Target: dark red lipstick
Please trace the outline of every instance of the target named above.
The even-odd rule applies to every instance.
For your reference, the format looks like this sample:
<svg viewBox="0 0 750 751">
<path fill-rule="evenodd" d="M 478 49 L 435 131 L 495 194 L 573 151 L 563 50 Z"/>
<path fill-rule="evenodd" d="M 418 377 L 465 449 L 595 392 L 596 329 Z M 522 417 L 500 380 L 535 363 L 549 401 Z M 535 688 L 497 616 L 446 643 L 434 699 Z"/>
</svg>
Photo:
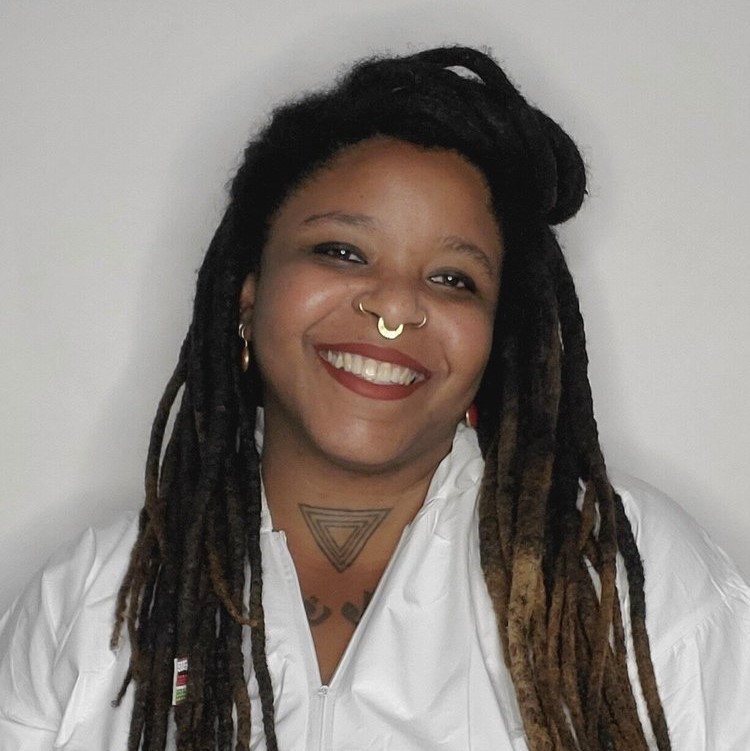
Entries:
<svg viewBox="0 0 750 751">
<path fill-rule="evenodd" d="M 394 400 L 406 398 L 427 382 L 431 375 L 431 371 L 414 359 L 397 350 L 364 343 L 349 342 L 343 343 L 317 345 L 315 348 L 325 369 L 336 381 L 350 390 L 367 398 L 382 400 Z M 329 351 L 354 354 L 363 357 L 404 367 L 414 371 L 422 377 L 410 384 L 377 384 L 340 368 L 336 368 L 325 358 L 324 353 Z"/>
</svg>

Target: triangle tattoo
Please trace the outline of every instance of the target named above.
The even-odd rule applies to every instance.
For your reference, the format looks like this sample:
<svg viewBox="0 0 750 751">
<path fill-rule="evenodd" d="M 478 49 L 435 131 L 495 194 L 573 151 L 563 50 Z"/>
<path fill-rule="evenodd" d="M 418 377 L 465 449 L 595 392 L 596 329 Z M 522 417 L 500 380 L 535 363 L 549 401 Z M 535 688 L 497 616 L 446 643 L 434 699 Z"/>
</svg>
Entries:
<svg viewBox="0 0 750 751">
<path fill-rule="evenodd" d="M 349 510 L 315 507 L 300 503 L 299 507 L 308 526 L 318 546 L 338 572 L 342 572 L 352 564 L 376 529 L 387 515 L 391 509 Z"/>
</svg>

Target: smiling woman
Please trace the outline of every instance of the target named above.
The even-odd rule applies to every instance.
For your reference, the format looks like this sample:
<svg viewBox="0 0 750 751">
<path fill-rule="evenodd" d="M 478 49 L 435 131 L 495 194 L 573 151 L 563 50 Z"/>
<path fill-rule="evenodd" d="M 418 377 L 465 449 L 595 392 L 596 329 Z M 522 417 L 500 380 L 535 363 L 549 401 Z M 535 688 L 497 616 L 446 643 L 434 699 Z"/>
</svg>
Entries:
<svg viewBox="0 0 750 751">
<path fill-rule="evenodd" d="M 348 147 L 292 194 L 272 219 L 259 272 L 248 275 L 240 296 L 240 318 L 250 333 L 264 389 L 265 424 L 263 474 L 269 509 L 276 526 L 284 530 L 297 570 L 303 598 L 334 604 L 336 615 L 313 633 L 322 682 L 328 684 L 353 632 L 354 623 L 339 614 L 344 604 L 374 590 L 403 530 L 422 506 L 434 469 L 450 451 L 456 427 L 473 400 L 490 353 L 498 292 L 502 242 L 486 184 L 479 170 L 455 152 L 426 149 L 395 140 L 375 138 Z M 357 552 L 338 565 L 335 545 L 315 530 L 343 529 L 341 544 Z M 310 512 L 299 514 L 299 477 L 304 477 Z M 358 543 L 350 534 L 364 517 L 373 520 Z M 324 506 L 326 524 L 312 525 L 314 504 Z M 343 574 L 331 579 L 329 561 Z"/>
<path fill-rule="evenodd" d="M 139 519 L 88 536 L 53 562 L 1 623 L 0 738 L 4 749 L 417 749 L 587 749 L 746 748 L 750 742 L 750 720 L 741 707 L 750 692 L 750 591 L 726 559 L 681 511 L 647 487 L 612 487 L 599 446 L 588 380 L 584 333 L 573 282 L 551 226 L 576 214 L 585 194 L 585 174 L 578 150 L 557 124 L 527 103 L 488 55 L 458 46 L 360 63 L 331 90 L 282 106 L 250 146 L 232 185 L 230 202 L 199 274 L 193 320 L 154 422 L 146 473 L 147 497 Z M 162 450 L 170 410 L 181 394 L 171 438 Z"/>
</svg>

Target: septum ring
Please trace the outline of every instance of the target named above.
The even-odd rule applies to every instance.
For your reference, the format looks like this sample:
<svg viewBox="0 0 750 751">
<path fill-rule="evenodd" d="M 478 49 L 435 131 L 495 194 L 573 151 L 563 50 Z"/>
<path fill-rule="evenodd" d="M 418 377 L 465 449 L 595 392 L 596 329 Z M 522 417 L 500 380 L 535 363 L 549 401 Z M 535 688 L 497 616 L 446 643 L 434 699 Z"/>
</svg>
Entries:
<svg viewBox="0 0 750 751">
<path fill-rule="evenodd" d="M 379 316 L 377 325 L 378 331 L 384 338 L 391 340 L 398 338 L 404 330 L 403 322 L 399 324 L 396 329 L 389 329 L 386 325 L 382 316 Z"/>
<path fill-rule="evenodd" d="M 377 327 L 379 334 L 386 339 L 393 340 L 399 337 L 404 332 L 404 322 L 400 323 L 395 329 L 390 329 L 386 324 L 383 318 L 373 311 L 366 309 L 361 301 L 358 304 L 359 310 L 363 313 L 372 315 L 378 317 Z M 423 313 L 423 318 L 421 322 L 417 324 L 412 324 L 417 329 L 421 328 L 427 323 L 427 316 Z"/>
</svg>

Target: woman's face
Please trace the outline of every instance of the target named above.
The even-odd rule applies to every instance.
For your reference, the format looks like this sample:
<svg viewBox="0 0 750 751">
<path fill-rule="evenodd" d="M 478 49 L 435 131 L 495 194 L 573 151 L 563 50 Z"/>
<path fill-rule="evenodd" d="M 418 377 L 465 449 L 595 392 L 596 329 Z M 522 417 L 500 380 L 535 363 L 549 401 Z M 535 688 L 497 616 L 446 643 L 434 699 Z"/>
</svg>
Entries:
<svg viewBox="0 0 750 751">
<path fill-rule="evenodd" d="M 437 462 L 449 451 L 455 427 L 476 394 L 490 351 L 502 260 L 502 236 L 490 207 L 490 195 L 480 171 L 455 152 L 424 149 L 392 139 L 377 138 L 346 148 L 289 196 L 273 218 L 258 277 L 247 277 L 241 297 L 241 320 L 249 322 L 254 351 L 263 380 L 267 434 L 347 468 L 373 473 L 420 459 Z M 390 330 L 405 325 L 396 339 L 385 339 L 378 330 L 379 316 Z"/>
</svg>

